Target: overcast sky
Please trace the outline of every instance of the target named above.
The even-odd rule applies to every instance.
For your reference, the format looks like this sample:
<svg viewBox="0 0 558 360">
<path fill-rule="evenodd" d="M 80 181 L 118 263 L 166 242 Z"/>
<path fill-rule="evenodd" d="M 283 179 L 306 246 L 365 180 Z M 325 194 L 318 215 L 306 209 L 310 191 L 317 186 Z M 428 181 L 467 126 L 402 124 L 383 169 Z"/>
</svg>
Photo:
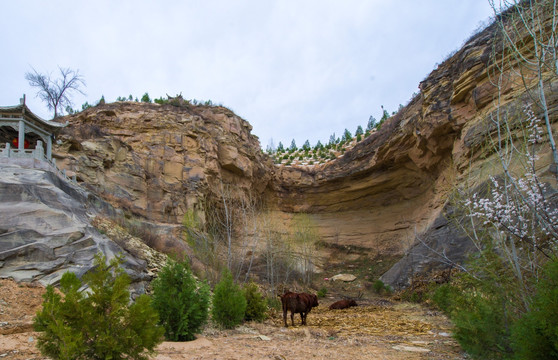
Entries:
<svg viewBox="0 0 558 360">
<path fill-rule="evenodd" d="M 34 112 L 46 119 L 52 117 L 23 76 L 34 68 L 39 72 L 56 74 L 58 66 L 78 69 L 86 80 L 85 96 L 73 96 L 74 108 L 80 108 L 85 101 L 94 104 L 104 95 L 107 101 L 131 94 L 139 99 L 147 91 L 152 98 L 180 93 L 187 99 L 209 100 L 226 106 L 251 123 L 264 148 L 272 141 L 289 146 L 293 137 L 299 148 L 308 138 L 313 146 L 318 139 L 326 143 L 333 132 L 340 136 L 347 127 L 353 134 L 358 125 L 365 127 L 370 115 L 381 118 L 381 105 L 391 112 L 409 100 L 421 81 L 451 52 L 457 49 L 492 13 L 487 0 L 336 0 L 296 0 L 116 1 L 103 0 L 85 1 L 26 0 L 1 2 L 0 42 L 2 50 L 0 105 L 16 105 L 23 93 L 27 94 L 27 103 Z"/>
</svg>

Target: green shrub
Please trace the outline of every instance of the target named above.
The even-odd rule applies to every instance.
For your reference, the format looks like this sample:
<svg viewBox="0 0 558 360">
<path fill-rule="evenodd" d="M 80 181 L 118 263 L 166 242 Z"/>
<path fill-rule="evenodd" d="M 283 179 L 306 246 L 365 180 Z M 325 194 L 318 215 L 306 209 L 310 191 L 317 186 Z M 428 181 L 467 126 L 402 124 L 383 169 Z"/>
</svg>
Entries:
<svg viewBox="0 0 558 360">
<path fill-rule="evenodd" d="M 385 286 L 383 282 L 379 279 L 374 282 L 373 287 L 374 291 L 379 294 L 383 289 L 384 291 Z"/>
<path fill-rule="evenodd" d="M 407 301 L 415 303 L 421 303 L 423 300 L 423 294 L 415 291 L 411 291 L 406 299 Z"/>
<path fill-rule="evenodd" d="M 169 104 L 169 100 L 167 99 L 163 99 L 162 96 L 159 99 L 155 98 L 154 101 L 155 103 L 163 105 L 165 104 Z"/>
<path fill-rule="evenodd" d="M 317 295 L 320 298 L 324 298 L 326 296 L 327 292 L 328 292 L 326 287 L 322 287 L 322 288 L 318 290 Z"/>
<path fill-rule="evenodd" d="M 90 105 L 87 101 L 83 104 L 82 105 L 82 111 L 92 107 L 92 105 Z"/>
<path fill-rule="evenodd" d="M 510 268 L 495 260 L 498 255 L 496 251 L 488 249 L 467 263 L 473 272 L 464 272 L 456 275 L 448 285 L 440 287 L 434 294 L 436 304 L 449 313 L 450 318 L 455 326 L 454 337 L 471 357 L 475 359 L 504 359 L 512 357 L 511 340 L 511 326 L 517 318 L 519 297 L 513 295 L 518 292 Z"/>
<path fill-rule="evenodd" d="M 141 295 L 130 305 L 130 294 L 128 290 L 130 279 L 119 265 L 124 261 L 119 255 L 107 265 L 103 254 L 98 254 L 95 258 L 95 269 L 83 276 L 84 283 L 89 286 L 90 295 L 80 290 L 83 284 L 74 273 L 67 272 L 61 277 L 60 290 L 64 296 L 54 291 L 53 286 L 48 286 L 41 309 L 34 319 L 34 329 L 43 332 L 38 336 L 37 345 L 43 355 L 56 359 L 147 359 L 154 349 L 163 339 L 163 329 L 157 325 L 158 319 L 157 313 L 151 306 L 151 299 L 146 295 Z"/>
<path fill-rule="evenodd" d="M 257 285 L 252 282 L 245 285 L 244 288 L 244 294 L 246 301 L 246 308 L 244 318 L 244 320 L 249 321 L 256 321 L 261 322 L 265 320 L 268 308 L 267 307 L 266 301 L 260 292 Z"/>
<path fill-rule="evenodd" d="M 459 295 L 461 298 L 461 304 L 457 305 L 452 312 L 452 319 L 455 325 L 454 337 L 460 343 L 464 350 L 474 358 L 479 359 L 489 359 L 506 358 L 510 352 L 509 329 L 506 323 L 508 319 L 501 304 L 507 300 L 497 296 L 481 291 L 474 290 L 465 295 Z"/>
<path fill-rule="evenodd" d="M 512 345 L 517 359 L 554 359 L 558 358 L 558 260 L 553 260 L 546 264 L 544 274 L 536 287 L 537 290 L 533 298 L 530 310 L 521 318 L 515 322 L 512 328 Z"/>
<path fill-rule="evenodd" d="M 201 328 L 207 322 L 210 295 L 208 284 L 198 282 L 193 275 L 186 261 L 179 262 L 173 260 L 169 260 L 159 273 L 157 278 L 152 282 L 153 290 L 153 306 L 159 312 L 160 322 L 163 326 L 165 330 L 165 336 L 168 340 L 175 341 L 187 341 L 195 339 L 195 334 L 200 332 Z"/>
<path fill-rule="evenodd" d="M 437 307 L 445 313 L 448 314 L 452 311 L 452 302 L 455 298 L 457 294 L 454 293 L 456 289 L 449 284 L 446 283 L 439 286 L 430 294 L 430 298 Z"/>
<path fill-rule="evenodd" d="M 215 286 L 213 298 L 213 307 L 211 312 L 213 320 L 222 327 L 230 329 L 233 328 L 242 322 L 246 308 L 246 300 L 242 291 L 234 282 L 230 271 L 226 270 L 222 275 L 220 282 Z"/>
</svg>

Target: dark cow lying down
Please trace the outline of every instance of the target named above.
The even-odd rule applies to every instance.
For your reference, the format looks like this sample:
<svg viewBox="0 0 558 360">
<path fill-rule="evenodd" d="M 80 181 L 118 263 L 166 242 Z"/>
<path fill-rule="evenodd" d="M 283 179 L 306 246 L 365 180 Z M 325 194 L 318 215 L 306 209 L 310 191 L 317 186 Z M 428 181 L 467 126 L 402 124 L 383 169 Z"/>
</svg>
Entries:
<svg viewBox="0 0 558 360">
<path fill-rule="evenodd" d="M 329 308 L 330 310 L 337 309 L 345 309 L 354 306 L 358 306 L 355 300 L 340 300 L 330 305 Z"/>
<path fill-rule="evenodd" d="M 319 305 L 317 296 L 313 294 L 303 293 L 299 293 L 287 292 L 284 294 L 279 296 L 281 299 L 283 312 L 283 316 L 285 327 L 288 327 L 287 320 L 287 311 L 291 311 L 291 322 L 294 327 L 294 313 L 300 313 L 301 317 L 301 324 L 306 326 L 306 318 L 311 309 Z"/>
</svg>

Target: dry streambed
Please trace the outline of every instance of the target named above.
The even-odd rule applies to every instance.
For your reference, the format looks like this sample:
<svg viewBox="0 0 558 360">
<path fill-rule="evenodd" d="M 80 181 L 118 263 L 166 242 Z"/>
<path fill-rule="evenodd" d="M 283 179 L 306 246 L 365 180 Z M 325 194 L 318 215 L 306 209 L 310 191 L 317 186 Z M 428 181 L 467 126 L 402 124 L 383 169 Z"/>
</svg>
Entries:
<svg viewBox="0 0 558 360">
<path fill-rule="evenodd" d="M 196 341 L 180 343 L 165 342 L 159 346 L 155 359 L 161 360 L 178 359 L 306 359 L 445 359 L 466 359 L 455 341 L 450 337 L 451 325 L 445 317 L 420 305 L 380 300 L 373 301 L 358 307 L 341 310 L 330 310 L 326 307 L 331 301 L 324 301 L 308 315 L 308 326 L 300 327 L 300 316 L 295 316 L 295 327 L 284 328 L 281 314 L 275 312 L 272 318 L 262 323 L 248 323 L 234 330 L 224 331 L 208 326 Z M 44 359 L 35 346 L 37 334 L 31 331 L 32 318 L 40 305 L 43 289 L 17 284 L 9 280 L 0 280 L 0 359 Z"/>
</svg>

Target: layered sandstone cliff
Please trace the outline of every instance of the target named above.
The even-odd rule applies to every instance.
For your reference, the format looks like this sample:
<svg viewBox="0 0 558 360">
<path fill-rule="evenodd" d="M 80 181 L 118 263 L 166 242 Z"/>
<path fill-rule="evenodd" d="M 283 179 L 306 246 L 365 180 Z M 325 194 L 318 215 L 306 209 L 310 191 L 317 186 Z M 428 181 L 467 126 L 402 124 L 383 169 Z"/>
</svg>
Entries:
<svg viewBox="0 0 558 360">
<path fill-rule="evenodd" d="M 460 262 L 468 248 L 467 240 L 448 219 L 447 213 L 453 211 L 447 201 L 449 194 L 467 179 L 473 187 L 482 183 L 488 174 L 498 172 L 494 155 L 479 151 L 496 109 L 495 100 L 498 94 L 490 75 L 494 69 L 490 62 L 496 28 L 492 25 L 472 38 L 457 53 L 437 67 L 420 85 L 420 91 L 407 106 L 385 122 L 381 128 L 335 160 L 322 165 L 293 167 L 275 165 L 261 152 L 259 143 L 247 122 L 223 107 L 161 105 L 124 102 L 100 105 L 68 118 L 69 126 L 59 139 L 55 152 L 59 165 L 76 174 L 81 184 L 95 191 L 115 206 L 152 221 L 180 224 L 185 213 L 191 209 L 206 210 L 206 205 L 222 197 L 222 184 L 232 184 L 232 199 L 258 198 L 288 227 L 292 214 L 308 213 L 326 246 L 322 248 L 323 266 L 335 258 L 340 246 L 357 248 L 367 257 L 397 259 L 426 241 L 433 249 L 417 251 L 417 258 L 406 257 L 384 279 L 392 284 L 403 283 L 415 269 L 427 269 L 438 262 L 429 250 L 441 251 Z M 519 110 L 530 99 L 521 86 L 509 86 L 501 90 L 500 106 Z M 550 91 L 548 99 L 552 120 L 557 118 L 558 100 L 557 91 Z M 542 173 L 548 172 L 549 154 L 543 149 L 539 165 Z"/>
<path fill-rule="evenodd" d="M 312 169 L 283 167 L 278 172 L 274 184 L 280 209 L 293 212 L 302 211 L 310 212 L 326 242 L 337 244 L 354 245 L 367 249 L 370 257 L 408 254 L 382 278 L 385 282 L 398 286 L 404 286 L 412 275 L 448 265 L 448 260 L 461 262 L 472 245 L 452 220 L 453 207 L 448 200 L 451 193 L 465 184 L 471 190 L 483 183 L 491 173 L 496 175 L 502 171 L 499 161 L 489 149 L 483 149 L 487 133 L 495 129 L 494 121 L 498 106 L 505 111 L 519 112 L 533 100 L 522 85 L 522 79 L 514 79 L 515 74 L 506 69 L 505 77 L 507 81 L 499 90 L 494 84 L 495 68 L 491 60 L 497 25 L 493 24 L 472 38 L 454 55 L 436 68 L 420 85 L 420 93 L 404 108 L 388 120 L 380 130 L 359 143 L 336 161 Z M 555 176 L 550 172 L 551 156 L 548 148 L 540 148 L 537 165 L 543 179 L 555 185 Z M 549 83 L 547 100 L 555 134 L 558 127 L 555 121 L 558 117 L 558 95 L 553 89 L 558 83 Z M 514 61 L 511 55 L 505 60 L 508 65 Z"/>
<path fill-rule="evenodd" d="M 124 102 L 118 102 L 94 107 L 68 118 L 69 125 L 59 139 L 55 154 L 59 165 L 77 176 L 78 181 L 99 194 L 116 206 L 148 219 L 161 222 L 180 223 L 185 212 L 196 207 L 203 209 L 203 199 L 208 196 L 217 197 L 222 184 L 234 184 L 234 198 L 243 198 L 253 193 L 262 194 L 271 178 L 269 161 L 262 155 L 257 138 L 250 133 L 251 127 L 247 122 L 224 107 L 180 106 Z"/>
<path fill-rule="evenodd" d="M 362 141 L 336 161 L 310 170 L 285 167 L 279 170 L 274 184 L 280 207 L 288 211 L 307 211 L 315 214 L 314 218 L 324 237 L 330 241 L 356 245 L 369 249 L 370 253 L 401 254 L 415 242 L 415 236 L 426 230 L 440 214 L 446 201 L 448 189 L 454 185 L 458 173 L 468 166 L 470 149 L 464 142 L 467 130 L 484 121 L 487 115 L 494 110 L 492 101 L 496 90 L 489 82 L 486 71 L 491 51 L 492 30 L 488 29 L 477 36 L 452 57 L 439 66 L 420 85 L 420 93 L 403 109 L 385 123 L 381 129 Z"/>
</svg>

